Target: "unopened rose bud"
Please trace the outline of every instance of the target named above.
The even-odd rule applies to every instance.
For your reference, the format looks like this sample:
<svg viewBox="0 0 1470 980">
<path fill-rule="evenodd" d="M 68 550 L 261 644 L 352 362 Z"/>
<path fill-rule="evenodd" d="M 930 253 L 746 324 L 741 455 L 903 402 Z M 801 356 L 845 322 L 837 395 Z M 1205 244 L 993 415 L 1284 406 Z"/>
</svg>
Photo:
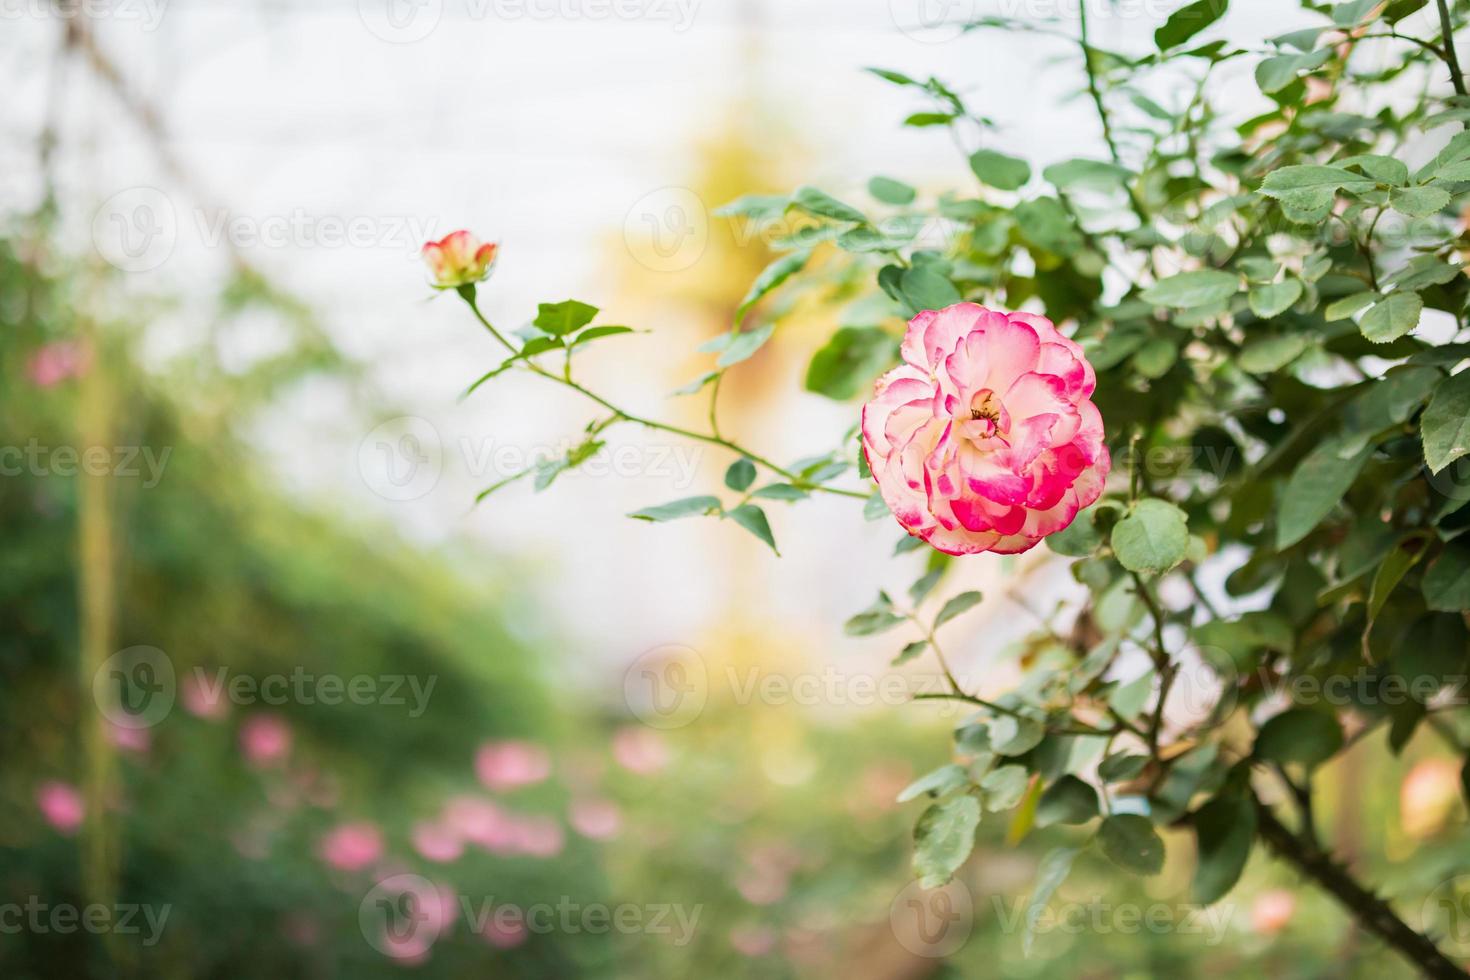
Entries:
<svg viewBox="0 0 1470 980">
<path fill-rule="evenodd" d="M 498 247 L 495 243 L 482 243 L 468 231 L 459 229 L 437 242 L 428 242 L 423 246 L 422 255 L 431 272 L 433 287 L 441 289 L 451 289 L 480 282 L 487 278 L 496 259 Z"/>
</svg>

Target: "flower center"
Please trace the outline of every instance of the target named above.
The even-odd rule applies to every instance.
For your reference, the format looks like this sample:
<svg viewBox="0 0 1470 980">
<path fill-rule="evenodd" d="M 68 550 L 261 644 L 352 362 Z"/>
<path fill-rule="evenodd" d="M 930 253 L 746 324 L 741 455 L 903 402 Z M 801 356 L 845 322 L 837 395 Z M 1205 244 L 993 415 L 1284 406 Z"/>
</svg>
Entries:
<svg viewBox="0 0 1470 980">
<path fill-rule="evenodd" d="M 993 437 L 1009 430 L 1009 418 L 998 396 L 990 388 L 976 392 L 972 398 L 969 410 L 969 417 L 964 426 L 967 433 L 972 438 L 980 439 Z"/>
</svg>

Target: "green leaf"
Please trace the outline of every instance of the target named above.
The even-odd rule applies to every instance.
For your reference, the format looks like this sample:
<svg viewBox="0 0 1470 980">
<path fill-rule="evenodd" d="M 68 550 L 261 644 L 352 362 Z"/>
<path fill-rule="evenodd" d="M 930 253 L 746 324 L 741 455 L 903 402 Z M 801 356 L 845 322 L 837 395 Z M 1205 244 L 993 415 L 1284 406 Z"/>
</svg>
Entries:
<svg viewBox="0 0 1470 980">
<path fill-rule="evenodd" d="M 1178 355 L 1177 344 L 1166 338 L 1156 338 L 1149 341 L 1134 354 L 1131 363 L 1134 370 L 1140 375 L 1149 379 L 1156 379 L 1165 375 L 1176 362 Z"/>
<path fill-rule="evenodd" d="M 874 491 L 864 502 L 863 516 L 865 520 L 872 521 L 880 520 L 891 513 L 880 491 Z"/>
<path fill-rule="evenodd" d="M 671 394 L 676 395 L 690 395 L 698 392 L 723 373 L 719 370 L 711 370 L 702 374 L 689 383 L 674 390 Z"/>
<path fill-rule="evenodd" d="M 798 188 L 792 196 L 792 203 L 811 214 L 844 222 L 863 223 L 867 220 L 863 213 L 816 188 L 809 186 L 803 186 Z"/>
<path fill-rule="evenodd" d="M 1305 211 L 1325 208 L 1331 204 L 1338 190 L 1361 191 L 1374 189 L 1376 181 L 1339 167 L 1309 164 L 1283 167 L 1266 174 L 1259 192 Z"/>
<path fill-rule="evenodd" d="M 836 331 L 828 342 L 815 353 L 809 365 L 804 382 L 806 389 L 836 400 L 846 400 L 868 390 L 874 378 L 893 363 L 899 346 L 890 334 L 878 327 L 843 327 Z"/>
<path fill-rule="evenodd" d="M 721 504 L 718 498 L 711 496 L 693 496 L 638 510 L 628 515 L 632 518 L 654 522 L 660 522 L 693 516 L 718 513 L 721 509 Z"/>
<path fill-rule="evenodd" d="M 756 505 L 748 503 L 739 506 L 730 511 L 725 515 L 763 541 L 779 556 L 779 552 L 764 511 Z"/>
<path fill-rule="evenodd" d="M 1170 569 L 1184 558 L 1189 542 L 1187 520 L 1183 511 L 1168 502 L 1154 498 L 1146 498 L 1139 501 L 1128 514 L 1114 525 L 1111 536 L 1111 544 L 1119 562 L 1128 570 L 1146 574 L 1158 574 Z"/>
<path fill-rule="evenodd" d="M 576 334 L 567 345 L 569 349 L 603 337 L 634 332 L 632 327 L 619 325 L 596 326 L 582 331 Z"/>
<path fill-rule="evenodd" d="M 1078 513 L 1071 524 L 1062 530 L 1049 535 L 1044 539 L 1050 550 L 1057 554 L 1070 557 L 1085 557 L 1092 554 L 1101 543 L 1101 535 L 1093 523 L 1094 511 L 1088 509 Z"/>
<path fill-rule="evenodd" d="M 1264 319 L 1275 317 L 1289 308 L 1300 299 L 1304 287 L 1299 280 L 1289 278 L 1278 283 L 1256 286 L 1250 289 L 1248 299 L 1250 308 L 1257 317 Z"/>
<path fill-rule="evenodd" d="M 574 300 L 568 300 L 562 302 L 549 304 L 545 303 L 538 304 L 538 312 L 533 322 L 536 327 L 548 334 L 555 336 L 561 336 L 577 330 L 591 322 L 599 311 L 597 307 Z"/>
<path fill-rule="evenodd" d="M 928 640 L 917 640 L 905 645 L 904 647 L 891 663 L 891 666 L 899 666 L 910 661 L 922 653 L 928 646 Z"/>
<path fill-rule="evenodd" d="M 1147 756 L 1123 753 L 1115 753 L 1104 759 L 1098 768 L 1098 775 L 1107 782 L 1121 782 L 1133 779 L 1143 772 L 1149 760 Z"/>
<path fill-rule="evenodd" d="M 1240 288 L 1240 277 L 1234 274 L 1218 270 L 1197 270 L 1177 274 L 1154 284 L 1143 291 L 1141 295 L 1144 300 L 1153 304 L 1186 309 L 1220 303 L 1236 294 Z"/>
<path fill-rule="evenodd" d="M 900 283 L 900 288 L 903 296 L 916 311 L 943 309 L 961 301 L 962 295 L 949 279 L 939 272 L 927 266 L 916 266 L 902 272 Z"/>
<path fill-rule="evenodd" d="M 782 256 L 770 263 L 755 279 L 736 311 L 734 321 L 737 327 L 741 325 L 749 309 L 762 298 L 803 268 L 811 257 L 811 250 L 799 250 Z"/>
<path fill-rule="evenodd" d="M 786 483 L 774 483 L 758 489 L 751 496 L 757 499 L 768 499 L 784 501 L 796 501 L 805 499 L 811 495 L 808 491 Z"/>
<path fill-rule="evenodd" d="M 1098 816 L 1099 808 L 1097 793 L 1093 787 L 1074 775 L 1065 774 L 1044 791 L 1038 804 L 1035 819 L 1036 826 L 1044 827 L 1055 824 L 1081 824 Z"/>
<path fill-rule="evenodd" d="M 1390 191 L 1389 200 L 1394 211 L 1413 217 L 1426 217 L 1439 213 L 1449 202 L 1450 194 L 1442 188 L 1431 186 L 1421 186 L 1408 188 L 1394 188 Z"/>
<path fill-rule="evenodd" d="M 1438 473 L 1455 460 L 1470 452 L 1470 370 L 1446 379 L 1439 384 L 1421 418 L 1421 433 L 1425 460 L 1432 473 Z"/>
<path fill-rule="evenodd" d="M 907 184 L 893 179 L 881 176 L 875 176 L 868 182 L 868 188 L 870 195 L 880 202 L 898 206 L 910 204 L 915 200 L 916 192 L 914 188 Z"/>
<path fill-rule="evenodd" d="M 915 827 L 913 866 L 924 887 L 931 888 L 945 884 L 965 861 L 973 848 L 981 813 L 979 801 L 971 794 L 961 794 L 932 805 L 921 815 Z"/>
<path fill-rule="evenodd" d="M 1347 319 L 1360 310 L 1379 300 L 1379 294 L 1371 290 L 1354 293 L 1336 300 L 1327 306 L 1324 311 L 1324 317 L 1330 321 Z"/>
<path fill-rule="evenodd" d="M 954 596 L 946 601 L 934 621 L 934 628 L 936 629 L 965 612 L 980 602 L 983 597 L 979 591 L 967 591 Z"/>
<path fill-rule="evenodd" d="M 1438 168 L 1434 174 L 1434 179 L 1438 181 L 1455 182 L 1470 181 L 1470 160 L 1463 160 L 1447 164 Z"/>
<path fill-rule="evenodd" d="M 1043 169 L 1043 178 L 1057 187 L 1064 190 L 1078 187 L 1102 190 L 1122 188 L 1133 173 L 1125 168 L 1110 162 L 1079 158 L 1059 162 Z"/>
<path fill-rule="evenodd" d="M 969 161 L 971 169 L 982 182 L 999 190 L 1012 191 L 1017 190 L 1029 180 L 1031 175 L 1030 165 L 1024 160 L 992 150 L 982 149 L 971 154 Z"/>
<path fill-rule="evenodd" d="M 1099 828 L 1098 839 L 1104 854 L 1117 865 L 1136 874 L 1153 875 L 1162 870 L 1164 859 L 1164 843 L 1148 819 L 1137 814 L 1116 814 L 1106 818 Z"/>
<path fill-rule="evenodd" d="M 1407 334 L 1417 326 L 1423 309 L 1423 302 L 1417 293 L 1398 291 L 1389 294 L 1369 308 L 1359 321 L 1360 330 L 1367 339 L 1375 343 L 1386 343 Z"/>
<path fill-rule="evenodd" d="M 1256 757 L 1281 764 L 1298 763 L 1311 770 L 1333 756 L 1343 745 L 1342 731 L 1335 717 L 1329 712 L 1295 708 L 1274 716 L 1261 726 L 1256 738 L 1253 753 Z"/>
<path fill-rule="evenodd" d="M 1280 336 L 1259 339 L 1249 343 L 1240 351 L 1239 364 L 1242 370 L 1254 374 L 1266 374 L 1279 370 L 1292 362 L 1306 350 L 1309 342 L 1307 336 L 1300 334 L 1289 334 Z"/>
<path fill-rule="evenodd" d="M 1277 549 L 1284 549 L 1300 541 L 1320 523 L 1342 499 L 1363 468 L 1372 452 L 1372 446 L 1368 445 L 1344 458 L 1344 437 L 1337 437 L 1319 443 L 1301 462 L 1291 476 L 1279 499 L 1277 515 Z"/>
<path fill-rule="evenodd" d="M 920 112 L 912 114 L 905 118 L 903 125 L 917 128 L 941 125 L 948 125 L 958 118 L 955 113 L 933 112 Z"/>
<path fill-rule="evenodd" d="M 1284 54 L 1265 59 L 1256 66 L 1255 78 L 1261 91 L 1267 94 L 1274 93 L 1284 88 L 1296 79 L 1299 72 L 1315 70 L 1331 59 L 1332 52 L 1329 48 L 1302 54 Z"/>
<path fill-rule="evenodd" d="M 1470 547 L 1459 543 L 1450 543 L 1426 570 L 1422 582 L 1422 590 L 1428 609 L 1446 612 L 1459 612 L 1470 607 Z"/>
<path fill-rule="evenodd" d="M 969 783 L 968 771 L 963 766 L 951 763 L 940 767 L 920 777 L 901 791 L 896 798 L 896 802 L 905 803 L 924 795 L 938 798 Z"/>
<path fill-rule="evenodd" d="M 1393 185 L 1403 185 L 1409 180 L 1409 173 L 1407 167 L 1403 162 L 1391 157 L 1373 154 L 1364 154 L 1334 161 L 1333 166 L 1346 168 L 1355 166 L 1377 181 Z"/>
<path fill-rule="evenodd" d="M 754 329 L 733 334 L 718 358 L 716 363 L 718 368 L 724 369 L 742 362 L 755 354 L 774 334 L 775 323 L 766 323 Z"/>
<path fill-rule="evenodd" d="M 1202 905 L 1209 905 L 1224 897 L 1234 886 L 1242 872 L 1252 849 L 1256 830 L 1256 812 L 1250 798 L 1245 795 L 1232 793 L 1217 797 L 1200 808 L 1194 820 L 1198 843 L 1198 860 L 1193 886 L 1194 899 Z"/>
<path fill-rule="evenodd" d="M 749 488 L 753 483 L 757 474 L 755 464 L 747 458 L 742 457 L 730 465 L 725 474 L 724 479 L 725 485 L 732 490 L 742 492 Z"/>
<path fill-rule="evenodd" d="M 1381 4 L 1384 0 L 1346 0 L 1335 5 L 1332 9 L 1332 17 L 1335 24 L 1340 27 L 1347 28 L 1353 27 L 1364 21 L 1371 12 Z"/>
<path fill-rule="evenodd" d="M 1025 754 L 1037 746 L 1045 737 L 1045 726 L 1033 718 L 1002 715 L 990 722 L 990 735 L 992 747 L 996 753 L 1006 756 L 1015 756 Z"/>
<path fill-rule="evenodd" d="M 1221 17 L 1228 7 L 1228 0 L 1198 0 L 1173 12 L 1164 23 L 1154 33 L 1155 43 L 1161 52 L 1185 43 Z"/>
<path fill-rule="evenodd" d="M 906 621 L 905 618 L 894 613 L 891 602 L 885 594 L 880 593 L 878 598 L 871 606 L 847 620 L 844 626 L 844 631 L 847 635 L 856 636 L 872 635 L 886 631 Z"/>
<path fill-rule="evenodd" d="M 1025 766 L 1010 763 L 987 773 L 980 783 L 983 794 L 985 809 L 990 812 L 1000 812 L 1011 809 L 1019 802 L 1025 794 L 1029 778 Z"/>
<path fill-rule="evenodd" d="M 916 605 L 922 602 L 930 593 L 942 577 L 946 568 L 942 565 L 928 571 L 911 585 L 908 591 L 911 599 Z"/>
<path fill-rule="evenodd" d="M 1029 956 L 1034 940 L 1036 925 L 1055 891 L 1068 875 L 1075 857 L 1080 853 L 1078 849 L 1064 847 L 1055 849 L 1044 856 L 1039 865 L 1036 883 L 1028 900 L 1022 942 L 1024 955 Z"/>
</svg>

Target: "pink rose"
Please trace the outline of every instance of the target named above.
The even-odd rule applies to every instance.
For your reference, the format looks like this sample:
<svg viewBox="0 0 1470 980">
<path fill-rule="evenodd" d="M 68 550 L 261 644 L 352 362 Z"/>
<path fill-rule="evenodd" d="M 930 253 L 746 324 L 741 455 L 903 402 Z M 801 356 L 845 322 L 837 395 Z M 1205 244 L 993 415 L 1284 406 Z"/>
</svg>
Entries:
<svg viewBox="0 0 1470 980">
<path fill-rule="evenodd" d="M 202 668 L 185 674 L 180 683 L 180 696 L 186 710 L 197 717 L 208 720 L 216 720 L 224 718 L 228 714 L 229 705 L 224 696 L 224 682 L 222 678 L 213 683 L 206 679 Z"/>
<path fill-rule="evenodd" d="M 999 313 L 967 302 L 936 311 L 922 311 L 911 320 L 900 350 L 904 363 L 881 377 L 861 416 L 864 453 L 886 505 L 909 532 L 948 554 L 1021 553 L 1069 525 L 1080 510 L 1098 499 L 1111 464 L 1099 412 L 1090 400 L 1096 378 L 1079 345 L 1061 335 L 1047 318 L 1027 313 Z"/>
<path fill-rule="evenodd" d="M 590 839 L 605 840 L 615 837 L 621 828 L 622 820 L 620 809 L 612 801 L 599 799 L 574 800 L 569 810 L 568 821 L 577 832 Z"/>
<path fill-rule="evenodd" d="M 85 814 L 85 807 L 82 797 L 74 786 L 60 781 L 47 781 L 38 788 L 36 796 L 37 805 L 44 819 L 54 828 L 64 834 L 71 834 L 82 824 Z"/>
<path fill-rule="evenodd" d="M 551 766 L 549 755 L 544 749 L 526 742 L 516 741 L 488 742 L 478 750 L 476 757 L 476 771 L 482 783 L 490 789 L 500 791 L 513 789 L 542 781 L 549 775 Z"/>
<path fill-rule="evenodd" d="M 496 258 L 498 247 L 495 243 L 482 243 L 468 231 L 460 230 L 448 235 L 440 241 L 425 243 L 421 253 L 431 272 L 434 288 L 448 289 L 479 282 L 487 278 Z"/>
<path fill-rule="evenodd" d="M 285 722 L 275 715 L 263 714 L 253 716 L 245 720 L 240 729 L 240 744 L 247 761 L 255 767 L 269 766 L 284 760 L 289 752 L 291 743 L 291 733 Z"/>
<path fill-rule="evenodd" d="M 367 822 L 341 824 L 328 833 L 321 842 L 320 853 L 325 862 L 335 868 L 346 871 L 360 870 L 376 862 L 383 853 L 383 838 L 376 825 Z"/>
<path fill-rule="evenodd" d="M 442 821 L 427 821 L 414 824 L 411 839 L 414 849 L 427 860 L 439 863 L 455 862 L 462 854 L 464 849 L 464 838 L 452 827 Z"/>
<path fill-rule="evenodd" d="M 69 379 L 83 375 L 90 365 L 90 350 L 78 341 L 56 341 L 44 345 L 33 353 L 27 364 L 27 375 L 32 384 L 41 388 L 49 388 Z"/>
<path fill-rule="evenodd" d="M 650 775 L 663 769 L 669 763 L 669 751 L 665 742 L 658 733 L 636 726 L 625 726 L 615 731 L 612 741 L 612 754 L 617 763 L 631 772 L 641 775 Z"/>
</svg>

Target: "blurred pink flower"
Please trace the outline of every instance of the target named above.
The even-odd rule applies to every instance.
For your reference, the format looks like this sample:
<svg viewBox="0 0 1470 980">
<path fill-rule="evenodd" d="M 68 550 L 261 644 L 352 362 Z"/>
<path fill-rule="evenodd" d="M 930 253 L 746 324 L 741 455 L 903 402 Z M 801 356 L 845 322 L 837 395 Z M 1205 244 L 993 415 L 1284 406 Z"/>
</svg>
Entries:
<svg viewBox="0 0 1470 980">
<path fill-rule="evenodd" d="M 602 799 L 575 800 L 571 805 L 568 816 L 569 822 L 576 831 L 586 837 L 598 840 L 605 840 L 616 836 L 621 828 L 621 812 L 615 803 Z"/>
<path fill-rule="evenodd" d="M 1272 935 L 1284 929 L 1293 917 L 1296 909 L 1296 898 L 1290 891 L 1283 889 L 1274 889 L 1261 893 L 1252 904 L 1250 918 L 1252 929 L 1259 934 Z"/>
<path fill-rule="evenodd" d="M 225 697 L 223 684 L 212 684 L 202 676 L 201 671 L 188 671 L 180 682 L 180 696 L 186 710 L 197 717 L 209 720 L 218 720 L 226 717 L 229 711 L 229 704 Z"/>
<path fill-rule="evenodd" d="M 482 927 L 480 934 L 491 945 L 501 949 L 512 949 L 524 943 L 529 934 L 520 909 L 512 905 L 505 905 L 495 908 Z"/>
<path fill-rule="evenodd" d="M 291 745 L 291 733 L 287 724 L 276 715 L 260 714 L 247 718 L 241 725 L 239 736 L 242 750 L 248 762 L 257 767 L 265 767 L 281 762 L 288 755 Z"/>
<path fill-rule="evenodd" d="M 151 736 L 149 730 L 145 728 L 132 728 L 108 722 L 107 727 L 107 737 L 112 744 L 123 750 L 140 754 L 146 754 L 151 746 Z"/>
<path fill-rule="evenodd" d="M 360 870 L 376 862 L 383 854 L 383 838 L 377 826 L 369 822 L 357 822 L 337 826 L 322 839 L 320 849 L 321 858 L 334 868 L 346 871 Z"/>
<path fill-rule="evenodd" d="M 476 771 L 481 782 L 490 789 L 500 791 L 513 789 L 542 781 L 549 775 L 551 767 L 549 754 L 541 747 L 522 741 L 502 741 L 487 743 L 481 746 L 476 757 Z"/>
<path fill-rule="evenodd" d="M 561 853 L 565 842 L 563 830 L 553 819 L 539 816 L 529 816 L 514 821 L 516 849 L 525 854 L 536 857 L 551 857 Z"/>
<path fill-rule="evenodd" d="M 471 796 L 457 796 L 446 804 L 442 820 L 447 829 L 467 841 L 497 853 L 506 853 L 513 849 L 515 841 L 512 825 L 508 817 L 491 801 Z"/>
<path fill-rule="evenodd" d="M 745 900 L 755 905 L 770 905 L 785 897 L 788 889 L 788 877 L 786 873 L 774 868 L 764 868 L 744 871 L 735 877 L 735 886 Z"/>
<path fill-rule="evenodd" d="M 615 760 L 627 770 L 642 775 L 649 775 L 663 769 L 669 762 L 669 752 L 666 744 L 659 734 L 648 729 L 634 726 L 625 726 L 614 733 L 612 744 L 612 753 Z"/>
<path fill-rule="evenodd" d="M 411 836 L 412 845 L 417 852 L 427 860 L 439 863 L 444 863 L 456 860 L 462 855 L 464 848 L 464 839 L 445 821 L 421 821 L 414 825 Z"/>
<path fill-rule="evenodd" d="M 1432 836 L 1442 829 L 1456 808 L 1460 797 L 1461 780 L 1459 767 L 1449 759 L 1426 759 L 1416 764 L 1404 778 L 1400 791 L 1400 822 L 1405 833 L 1416 840 Z"/>
<path fill-rule="evenodd" d="M 733 948 L 743 956 L 755 958 L 769 954 L 775 946 L 776 936 L 773 930 L 763 925 L 740 925 L 730 931 L 730 942 Z"/>
<path fill-rule="evenodd" d="M 44 819 L 54 828 L 64 834 L 71 835 L 82 823 L 85 816 L 85 805 L 81 795 L 75 787 L 67 783 L 53 780 L 42 783 L 36 792 L 36 802 Z"/>
<path fill-rule="evenodd" d="M 34 385 L 41 388 L 49 388 L 71 378 L 82 376 L 90 365 L 90 350 L 78 341 L 55 341 L 42 346 L 31 355 L 27 365 L 27 376 Z"/>
</svg>

